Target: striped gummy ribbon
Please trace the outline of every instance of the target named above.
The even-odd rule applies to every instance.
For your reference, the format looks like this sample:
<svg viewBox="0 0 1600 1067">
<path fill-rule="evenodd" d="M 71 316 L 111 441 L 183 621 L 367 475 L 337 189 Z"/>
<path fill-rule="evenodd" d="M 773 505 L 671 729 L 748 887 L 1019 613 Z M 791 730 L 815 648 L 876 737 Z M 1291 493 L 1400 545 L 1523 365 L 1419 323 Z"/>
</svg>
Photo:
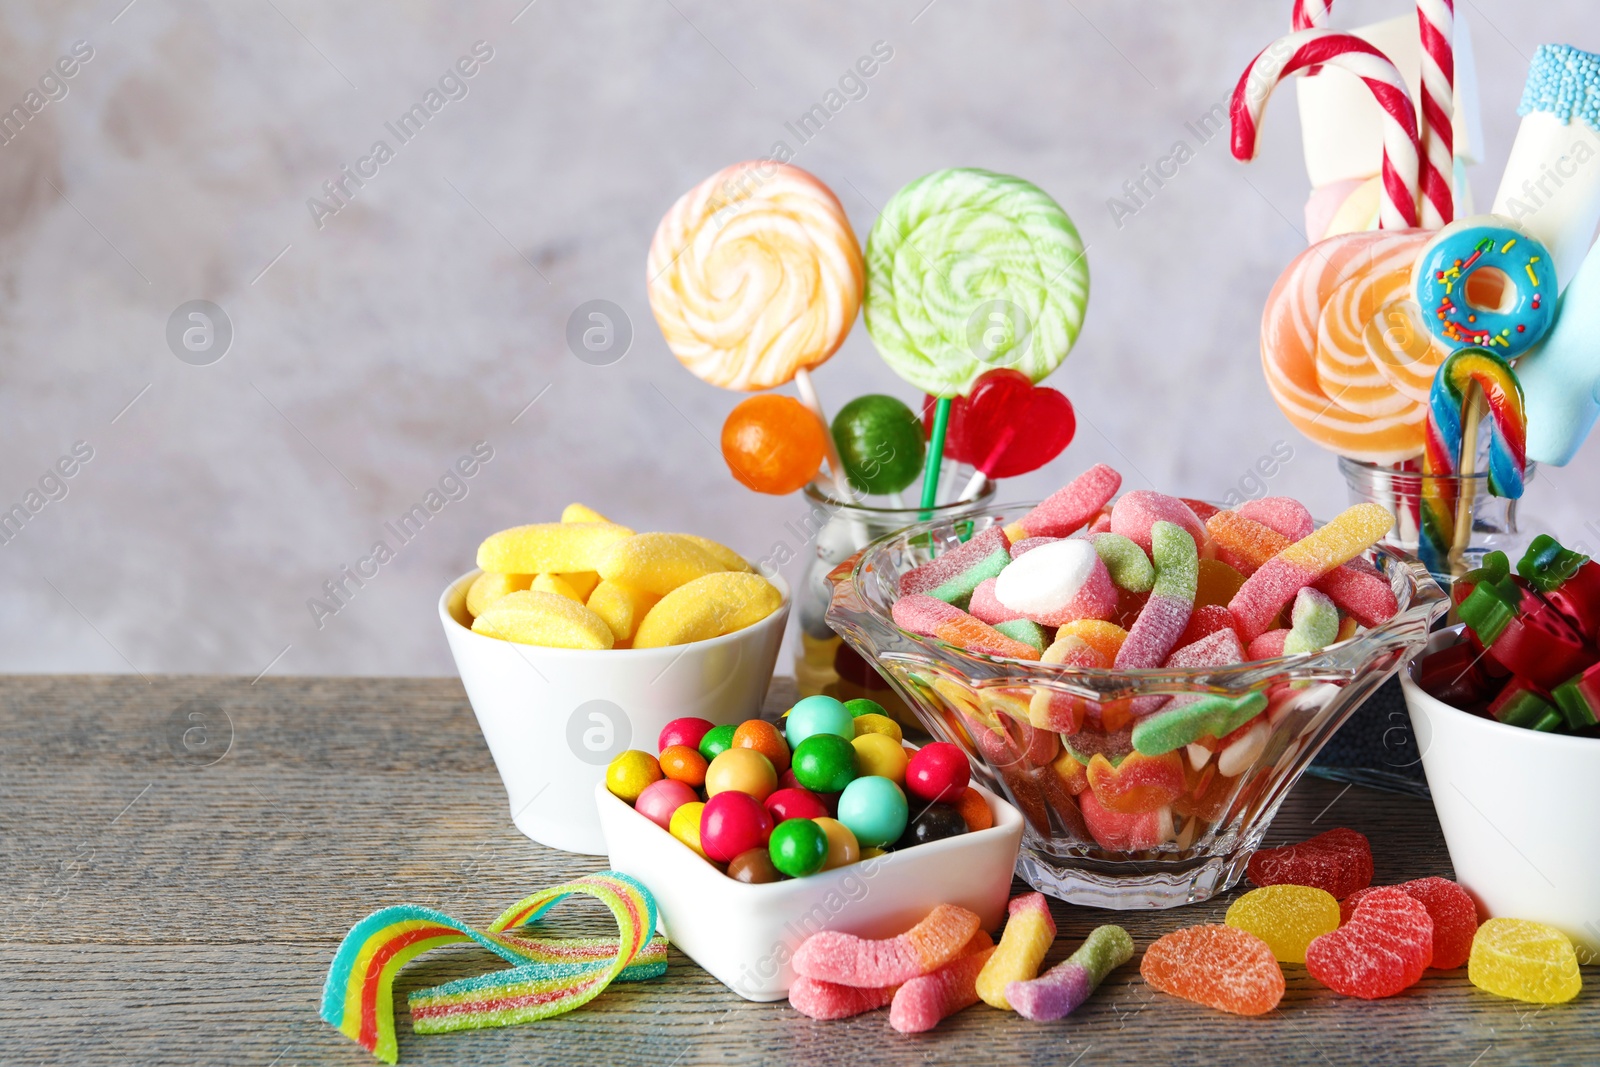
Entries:
<svg viewBox="0 0 1600 1067">
<path fill-rule="evenodd" d="M 393 1014 L 392 983 L 406 962 L 443 945 L 475 942 L 513 966 L 412 993 L 408 999 L 415 1033 L 431 1033 L 504 1026 L 552 1017 L 584 1005 L 614 981 L 634 981 L 658 977 L 666 972 L 666 939 L 654 933 L 658 914 L 653 897 L 641 883 L 619 872 L 606 871 L 541 891 L 519 901 L 481 931 L 431 908 L 408 905 L 383 908 L 356 924 L 342 942 L 328 971 L 320 1016 L 387 1064 L 398 1059 Z M 555 905 L 573 894 L 592 897 L 607 905 L 618 923 L 619 938 L 535 939 L 512 931 L 538 921 Z"/>
</svg>

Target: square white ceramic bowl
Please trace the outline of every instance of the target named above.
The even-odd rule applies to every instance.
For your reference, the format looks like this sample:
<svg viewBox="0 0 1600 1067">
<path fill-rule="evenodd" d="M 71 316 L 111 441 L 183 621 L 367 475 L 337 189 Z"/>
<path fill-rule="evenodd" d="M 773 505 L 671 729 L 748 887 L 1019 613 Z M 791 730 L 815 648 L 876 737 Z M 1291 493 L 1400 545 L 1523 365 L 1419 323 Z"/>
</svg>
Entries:
<svg viewBox="0 0 1600 1067">
<path fill-rule="evenodd" d="M 602 856 L 607 848 L 593 798 L 611 758 L 630 747 L 654 751 L 660 730 L 672 719 L 694 715 L 720 725 L 758 717 L 780 648 L 791 601 L 789 587 L 777 576 L 769 579 L 784 598 L 778 609 L 766 618 L 732 634 L 691 644 L 651 649 L 578 650 L 537 647 L 488 637 L 471 631 L 464 603 L 468 587 L 480 572 L 474 569 L 449 585 L 439 600 L 439 615 L 464 688 L 507 791 L 513 822 L 522 833 L 539 843 L 570 852 Z"/>
<path fill-rule="evenodd" d="M 754 885 L 735 881 L 609 791 L 601 783 L 594 794 L 609 851 L 611 868 L 641 880 L 657 900 L 661 932 L 679 949 L 743 999 L 761 1002 L 785 999 L 794 977 L 791 961 L 794 950 L 810 934 L 827 929 L 873 938 L 893 937 L 914 925 L 939 903 L 955 904 L 976 912 L 989 932 L 998 930 L 1005 912 L 1024 827 L 1019 811 L 987 790 L 977 786 L 994 816 L 994 826 L 801 878 Z"/>
<path fill-rule="evenodd" d="M 1424 651 L 1401 672 L 1401 682 L 1432 797 L 1458 881 L 1477 899 L 1482 917 L 1530 918 L 1562 929 L 1592 962 L 1600 952 L 1600 739 L 1542 732 L 1508 725 L 1452 707 L 1429 695 L 1416 684 L 1415 673 L 1421 657 L 1460 641 L 1460 626 L 1435 634 Z"/>
</svg>

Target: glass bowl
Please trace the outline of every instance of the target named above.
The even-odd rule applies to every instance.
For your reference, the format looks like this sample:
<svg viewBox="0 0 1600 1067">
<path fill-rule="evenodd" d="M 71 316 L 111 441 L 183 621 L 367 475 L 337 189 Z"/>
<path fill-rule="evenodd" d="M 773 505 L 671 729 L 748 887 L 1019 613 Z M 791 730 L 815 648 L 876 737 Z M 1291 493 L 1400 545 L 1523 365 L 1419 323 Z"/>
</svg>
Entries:
<svg viewBox="0 0 1600 1067">
<path fill-rule="evenodd" d="M 1217 668 L 1141 670 L 1082 669 L 981 655 L 900 629 L 890 617 L 900 575 L 990 527 L 1021 519 L 1033 505 L 1016 504 L 915 524 L 875 541 L 831 571 L 832 595 L 826 619 L 837 633 L 885 676 L 932 736 L 958 745 L 968 754 L 976 779 L 1021 809 L 1026 824 L 1018 871 L 1033 887 L 1067 902 L 1117 909 L 1160 908 L 1205 900 L 1235 885 L 1286 794 L 1322 747 L 1359 704 L 1427 642 L 1431 625 L 1448 607 L 1448 597 L 1415 557 L 1382 545 L 1366 556 L 1392 584 L 1400 609 L 1390 621 L 1320 651 Z M 1163 756 L 1130 755 L 1132 716 L 1151 712 L 1169 696 L 1194 693 L 1242 696 L 1257 692 L 1266 697 L 1265 713 L 1220 741 L 1207 738 Z M 1066 735 L 1032 725 L 1046 716 L 1082 724 Z"/>
</svg>

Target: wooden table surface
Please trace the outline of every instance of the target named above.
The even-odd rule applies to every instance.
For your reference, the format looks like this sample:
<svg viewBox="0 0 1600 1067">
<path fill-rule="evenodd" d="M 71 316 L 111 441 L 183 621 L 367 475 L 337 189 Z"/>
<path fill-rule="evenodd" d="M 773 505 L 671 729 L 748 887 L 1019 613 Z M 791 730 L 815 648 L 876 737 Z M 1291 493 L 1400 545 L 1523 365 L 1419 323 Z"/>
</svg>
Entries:
<svg viewBox="0 0 1600 1067">
<path fill-rule="evenodd" d="M 381 905 L 430 904 L 467 921 L 486 922 L 520 896 L 605 866 L 601 859 L 564 854 L 532 843 L 513 829 L 500 783 L 459 684 L 454 679 L 271 679 L 18 676 L 0 679 L 0 884 L 4 889 L 0 944 L 0 1063 L 358 1065 L 375 1061 L 318 1018 L 319 993 L 332 953 L 350 925 Z M 396 985 L 401 1064 L 619 1064 L 919 1062 L 994 1064 L 1309 1062 L 1324 1064 L 1596 1063 L 1600 973 L 1585 967 L 1586 988 L 1573 1003 L 1544 1009 L 1479 993 L 1460 971 L 1430 974 L 1407 994 L 1375 1004 L 1338 997 L 1291 964 L 1281 1008 L 1256 1020 L 1216 1013 L 1150 990 L 1129 963 L 1068 1020 L 1038 1025 L 978 1005 L 923 1036 L 897 1036 L 881 1011 L 844 1022 L 814 1023 L 780 1004 L 745 1003 L 674 950 L 665 979 L 613 987 L 586 1008 L 548 1022 L 434 1037 L 412 1034 L 403 1008 L 405 992 L 493 967 L 496 958 L 468 945 L 437 951 L 408 966 Z M 1451 871 L 1428 801 L 1305 779 L 1289 798 L 1268 837 L 1273 844 L 1346 824 L 1372 839 L 1379 883 Z M 1060 935 L 1047 964 L 1059 960 L 1096 924 L 1124 924 L 1140 946 L 1178 926 L 1221 921 L 1226 899 L 1167 912 L 1111 913 L 1053 903 Z M 196 713 L 208 722 L 205 738 L 180 739 Z M 793 683 L 780 678 L 768 703 L 779 708 Z"/>
</svg>

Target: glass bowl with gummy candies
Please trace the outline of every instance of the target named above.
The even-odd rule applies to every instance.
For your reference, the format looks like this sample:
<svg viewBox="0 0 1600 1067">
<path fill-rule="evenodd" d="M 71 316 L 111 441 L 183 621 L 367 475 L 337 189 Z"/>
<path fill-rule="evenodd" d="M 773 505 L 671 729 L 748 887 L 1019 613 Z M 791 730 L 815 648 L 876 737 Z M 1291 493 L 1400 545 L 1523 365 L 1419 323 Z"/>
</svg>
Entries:
<svg viewBox="0 0 1600 1067">
<path fill-rule="evenodd" d="M 672 720 L 660 733 L 657 756 L 638 749 L 621 752 L 606 768 L 605 788 L 735 881 L 757 884 L 813 875 L 916 846 L 991 828 L 996 820 L 982 793 L 972 787 L 966 754 L 954 744 L 935 742 L 918 749 L 904 744 L 900 727 L 872 700 L 841 701 L 821 694 L 800 699 L 778 725 L 758 719 L 722 726 L 694 716 Z"/>
<path fill-rule="evenodd" d="M 1114 908 L 1166 907 L 1207 899 L 1235 884 L 1289 788 L 1354 709 L 1426 642 L 1431 625 L 1448 606 L 1448 597 L 1415 558 L 1381 545 L 1393 518 L 1378 505 L 1361 504 L 1319 526 L 1300 503 L 1278 496 L 1228 509 L 1148 491 L 1122 493 L 1119 473 L 1102 465 L 1091 469 L 1040 504 L 993 507 L 959 519 L 919 523 L 877 541 L 834 570 L 829 622 L 910 704 L 929 733 L 966 751 L 976 779 L 1017 805 L 1026 820 L 1020 872 L 1034 887 L 1070 902 Z"/>
</svg>

